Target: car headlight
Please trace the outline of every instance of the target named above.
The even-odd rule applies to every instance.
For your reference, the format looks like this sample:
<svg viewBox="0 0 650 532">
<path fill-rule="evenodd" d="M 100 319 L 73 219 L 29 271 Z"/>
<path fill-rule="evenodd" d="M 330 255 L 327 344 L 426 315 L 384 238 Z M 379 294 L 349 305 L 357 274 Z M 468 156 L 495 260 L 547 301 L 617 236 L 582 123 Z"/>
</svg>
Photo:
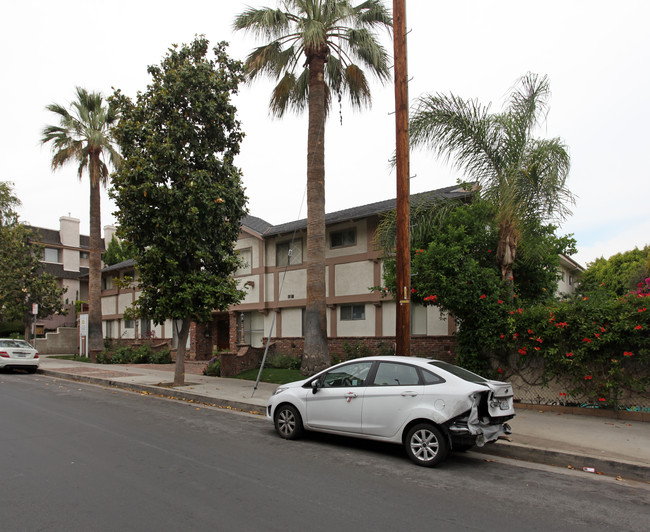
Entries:
<svg viewBox="0 0 650 532">
<path fill-rule="evenodd" d="M 274 391 L 273 395 L 277 395 L 287 390 L 289 388 L 285 386 L 280 386 Z"/>
</svg>

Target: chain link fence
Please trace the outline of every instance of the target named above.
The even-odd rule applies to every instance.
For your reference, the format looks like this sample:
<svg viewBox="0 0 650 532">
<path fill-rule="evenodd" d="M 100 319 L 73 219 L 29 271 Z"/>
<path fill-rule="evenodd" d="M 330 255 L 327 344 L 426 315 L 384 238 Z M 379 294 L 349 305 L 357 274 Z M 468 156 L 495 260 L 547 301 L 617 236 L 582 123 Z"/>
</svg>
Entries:
<svg viewBox="0 0 650 532">
<path fill-rule="evenodd" d="M 584 393 L 576 392 L 575 384 L 566 379 L 557 378 L 545 381 L 541 371 L 530 370 L 526 372 L 516 373 L 505 379 L 512 383 L 516 402 L 539 405 L 556 405 L 589 408 L 615 409 L 639 412 L 650 413 L 650 391 L 638 392 L 627 390 L 621 390 L 616 394 L 611 394 L 607 397 L 601 397 L 595 398 Z"/>
</svg>

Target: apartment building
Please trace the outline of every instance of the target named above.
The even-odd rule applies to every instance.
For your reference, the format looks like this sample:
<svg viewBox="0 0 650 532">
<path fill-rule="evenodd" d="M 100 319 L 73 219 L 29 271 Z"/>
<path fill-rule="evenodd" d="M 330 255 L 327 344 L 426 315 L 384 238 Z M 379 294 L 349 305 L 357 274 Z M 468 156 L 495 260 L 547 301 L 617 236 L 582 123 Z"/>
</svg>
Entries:
<svg viewBox="0 0 650 532">
<path fill-rule="evenodd" d="M 299 355 L 304 347 L 304 319 L 306 303 L 306 219 L 274 226 L 256 216 L 244 216 L 236 248 L 244 264 L 236 274 L 240 287 L 245 291 L 245 298 L 226 312 L 214 312 L 212 322 L 191 327 L 188 347 L 191 358 L 205 359 L 210 357 L 215 349 L 235 353 L 243 347 L 262 348 L 266 338 L 271 338 L 271 348 L 277 353 Z M 327 330 L 330 352 L 343 354 L 344 350 L 363 345 L 376 352 L 392 352 L 395 340 L 396 302 L 371 288 L 382 285 L 383 267 L 381 252 L 375 245 L 375 237 L 381 216 L 395 208 L 395 198 L 335 212 L 326 215 L 326 284 Z M 104 333 L 107 338 L 134 340 L 141 338 L 153 338 L 176 347 L 175 325 L 170 321 L 157 326 L 146 320 L 123 320 L 124 311 L 137 300 L 137 270 L 132 260 L 103 269 L 102 311 L 104 322 Z M 454 321 L 437 307 L 411 304 L 411 345 L 413 354 L 426 354 L 442 358 L 448 357 L 454 346 L 453 334 L 456 327 Z M 412 205 L 437 198 L 468 199 L 467 191 L 454 186 L 411 196 Z M 567 257 L 563 257 L 561 275 L 574 280 L 581 267 Z M 126 287 L 114 281 L 125 275 L 135 280 Z M 559 291 L 565 292 L 575 287 L 566 283 Z"/>
<path fill-rule="evenodd" d="M 241 346 L 262 347 L 264 338 L 271 338 L 273 349 L 286 354 L 301 354 L 304 343 L 304 315 L 306 303 L 306 219 L 275 226 L 255 216 L 246 216 L 242 221 L 241 233 L 235 248 L 245 263 L 236 274 L 240 287 L 247 293 L 242 301 L 225 312 L 215 312 L 211 324 L 192 326 L 189 349 L 191 358 L 207 358 L 216 349 L 236 352 Z M 381 252 L 375 247 L 374 240 L 381 215 L 395 209 L 395 199 L 391 199 L 327 214 L 326 284 L 327 330 L 331 352 L 342 352 L 344 345 L 355 346 L 363 343 L 374 350 L 392 351 L 395 339 L 395 302 L 370 288 L 381 285 L 383 276 Z M 150 337 L 175 343 L 175 331 L 172 322 L 157 326 L 137 320 L 122 320 L 123 310 L 138 298 L 135 284 L 128 288 L 117 287 L 113 279 L 127 275 L 137 277 L 133 263 L 128 261 L 103 270 L 102 310 L 104 315 L 104 335 L 109 338 L 133 339 L 143 337 L 143 330 Z M 412 305 L 412 346 L 415 354 L 426 353 L 444 356 L 450 352 L 455 324 L 436 308 Z M 466 198 L 467 193 L 455 186 L 411 196 L 413 203 L 439 198 Z"/>
<path fill-rule="evenodd" d="M 37 326 L 41 326 L 46 331 L 51 331 L 62 326 L 76 327 L 74 307 L 76 301 L 88 301 L 89 236 L 80 234 L 80 219 L 64 216 L 59 219 L 59 230 L 31 226 L 31 229 L 36 233 L 38 241 L 44 246 L 42 259 L 43 271 L 52 275 L 58 280 L 59 287 L 68 289 L 63 296 L 64 306 L 68 311 L 67 315 L 54 316 L 38 321 Z M 115 233 L 115 227 L 107 225 L 104 229 L 105 241 L 110 241 Z"/>
</svg>

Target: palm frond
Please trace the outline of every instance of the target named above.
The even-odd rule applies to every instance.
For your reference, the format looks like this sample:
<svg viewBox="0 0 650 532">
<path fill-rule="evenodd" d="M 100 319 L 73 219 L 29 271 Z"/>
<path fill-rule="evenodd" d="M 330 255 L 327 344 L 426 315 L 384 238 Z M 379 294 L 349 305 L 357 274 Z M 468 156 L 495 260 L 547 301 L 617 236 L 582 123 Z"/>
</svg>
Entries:
<svg viewBox="0 0 650 532">
<path fill-rule="evenodd" d="M 368 86 L 365 73 L 359 74 L 354 68 L 350 70 L 349 83 L 345 82 L 345 71 L 350 65 L 357 63 L 356 69 L 366 68 L 383 83 L 390 79 L 389 56 L 376 37 L 370 30 L 381 27 L 389 29 L 392 25 L 390 14 L 379 0 L 368 0 L 354 7 L 349 0 L 284 0 L 279 9 L 248 9 L 236 17 L 232 28 L 253 33 L 257 37 L 270 41 L 253 51 L 247 59 L 246 66 L 250 80 L 262 74 L 280 80 L 273 92 L 270 107 L 273 115 L 281 117 L 288 105 L 295 105 L 295 111 L 302 111 L 305 107 L 306 93 L 299 89 L 293 98 L 289 96 L 286 74 L 295 75 L 301 53 L 306 57 L 305 66 L 309 67 L 310 62 L 315 56 L 326 57 L 326 112 L 331 104 L 332 94 L 351 89 L 356 92 L 350 94 L 350 101 L 355 105 L 370 103 Z"/>
<path fill-rule="evenodd" d="M 365 105 L 370 105 L 371 101 L 371 95 L 370 88 L 364 73 L 359 67 L 352 63 L 345 68 L 343 79 L 344 79 L 344 86 L 349 97 L 351 103 L 353 107 L 360 108 Z"/>
<path fill-rule="evenodd" d="M 266 75 L 274 79 L 278 79 L 287 68 L 295 55 L 295 51 L 293 45 L 284 50 L 278 41 L 274 41 L 266 45 L 255 49 L 247 58 L 245 63 L 245 67 L 249 80 L 253 80 L 260 75 Z"/>
<path fill-rule="evenodd" d="M 453 160 L 453 165 L 459 169 L 465 171 L 469 180 L 482 184 L 500 172 L 503 165 L 498 149 L 500 142 L 498 129 L 488 115 L 489 107 L 485 107 L 475 100 L 464 100 L 453 95 L 449 96 L 438 94 L 421 97 L 418 101 L 410 122 L 409 129 L 411 144 L 415 147 L 426 146 L 438 156 L 449 162 Z"/>
<path fill-rule="evenodd" d="M 304 70 L 298 78 L 292 73 L 286 73 L 274 88 L 272 94 L 270 108 L 272 114 L 277 117 L 280 118 L 290 109 L 300 112 L 306 107 L 307 103 L 308 81 L 308 70 Z"/>
<path fill-rule="evenodd" d="M 540 121 L 541 118 L 546 118 L 550 96 L 550 86 L 547 76 L 542 76 L 532 73 L 528 73 L 519 80 L 517 84 L 511 90 L 509 103 L 507 107 L 507 113 L 511 119 L 520 129 L 529 133 Z"/>
<path fill-rule="evenodd" d="M 73 161 L 79 164 L 77 171 L 80 180 L 85 169 L 89 169 L 92 182 L 98 180 L 105 183 L 108 176 L 108 170 L 105 163 L 100 159 L 104 153 L 115 168 L 119 165 L 121 158 L 119 153 L 112 144 L 112 139 L 110 129 L 119 119 L 117 111 L 109 105 L 105 107 L 101 94 L 88 91 L 80 87 L 76 87 L 76 98 L 67 109 L 58 104 L 50 104 L 45 108 L 59 116 L 59 125 L 48 125 L 43 128 L 41 140 L 42 144 L 50 143 L 53 152 L 52 163 L 53 170 Z"/>
<path fill-rule="evenodd" d="M 369 67 L 371 73 L 375 75 L 380 81 L 384 82 L 390 79 L 390 59 L 384 47 L 379 43 L 374 34 L 373 34 L 365 28 L 360 29 L 350 29 L 347 33 L 346 39 L 352 54 L 359 59 L 365 66 Z"/>
<path fill-rule="evenodd" d="M 291 24 L 297 20 L 290 12 L 286 12 L 279 9 L 263 8 L 249 8 L 235 18 L 233 25 L 235 31 L 241 30 L 249 32 L 259 38 L 276 39 L 282 36 L 291 28 Z"/>
<path fill-rule="evenodd" d="M 380 27 L 391 28 L 393 23 L 392 17 L 389 11 L 380 0 L 366 0 L 354 8 L 355 13 L 360 24 L 364 26 L 373 27 L 377 26 Z"/>
</svg>

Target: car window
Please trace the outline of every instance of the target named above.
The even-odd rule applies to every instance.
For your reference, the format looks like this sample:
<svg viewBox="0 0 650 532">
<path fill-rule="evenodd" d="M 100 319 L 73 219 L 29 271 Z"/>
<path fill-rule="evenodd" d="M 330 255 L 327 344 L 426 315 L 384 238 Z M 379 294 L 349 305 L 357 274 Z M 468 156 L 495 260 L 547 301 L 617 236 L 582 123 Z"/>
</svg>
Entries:
<svg viewBox="0 0 650 532">
<path fill-rule="evenodd" d="M 366 362 L 358 362 L 344 365 L 331 370 L 321 377 L 321 385 L 323 388 L 342 387 L 354 387 L 363 386 L 373 362 L 368 361 Z"/>
<path fill-rule="evenodd" d="M 420 384 L 419 374 L 414 366 L 389 362 L 380 362 L 373 382 L 374 386 L 409 386 Z"/>
<path fill-rule="evenodd" d="M 443 378 L 427 370 L 421 369 L 423 380 L 425 385 L 439 384 L 446 382 Z"/>
<path fill-rule="evenodd" d="M 487 379 L 484 378 L 465 369 L 446 362 L 440 361 L 430 361 L 429 364 L 440 368 L 462 379 L 472 383 L 477 383 L 481 384 L 487 382 Z"/>
</svg>

